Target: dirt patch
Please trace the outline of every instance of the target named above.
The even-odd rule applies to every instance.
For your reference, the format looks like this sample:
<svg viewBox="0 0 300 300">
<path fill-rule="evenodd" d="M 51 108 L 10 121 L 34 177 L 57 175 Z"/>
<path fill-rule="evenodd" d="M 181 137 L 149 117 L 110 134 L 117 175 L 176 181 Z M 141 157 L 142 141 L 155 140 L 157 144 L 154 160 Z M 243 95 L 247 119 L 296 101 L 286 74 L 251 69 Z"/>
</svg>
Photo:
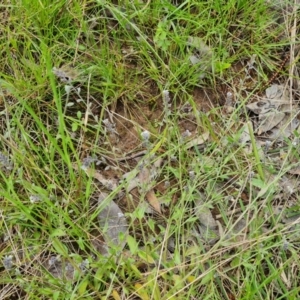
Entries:
<svg viewBox="0 0 300 300">
<path fill-rule="evenodd" d="M 192 95 L 196 104 L 198 109 L 203 112 L 207 112 L 209 111 L 216 106 L 218 106 L 220 102 L 220 96 L 214 90 L 196 87 L 195 88 Z"/>
<path fill-rule="evenodd" d="M 114 115 L 115 129 L 118 134 L 116 138 L 111 139 L 112 145 L 118 148 L 118 150 L 122 155 L 143 149 L 140 134 L 142 131 L 147 130 L 153 134 L 154 134 L 163 128 L 162 124 L 164 115 L 163 110 L 164 110 L 163 101 L 160 94 L 152 94 L 152 98 L 156 101 L 138 101 L 130 102 L 119 101 L 114 110 Z M 208 112 L 213 108 L 220 105 L 221 99 L 217 92 L 210 89 L 196 87 L 192 94 L 197 110 L 203 112 Z M 170 110 L 175 111 L 181 110 L 182 116 L 178 121 L 178 123 L 181 133 L 188 131 L 193 132 L 197 130 L 197 125 L 195 115 L 188 103 L 178 106 L 177 107 L 174 101 Z M 150 81 L 149 89 L 152 89 L 152 85 Z"/>
</svg>

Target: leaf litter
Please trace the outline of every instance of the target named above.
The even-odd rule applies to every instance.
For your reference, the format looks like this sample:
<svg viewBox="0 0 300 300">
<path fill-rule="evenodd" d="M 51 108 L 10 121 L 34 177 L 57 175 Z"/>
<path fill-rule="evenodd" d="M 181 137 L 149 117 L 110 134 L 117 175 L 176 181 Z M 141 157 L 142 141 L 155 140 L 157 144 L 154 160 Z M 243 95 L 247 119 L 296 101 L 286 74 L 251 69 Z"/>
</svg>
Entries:
<svg viewBox="0 0 300 300">
<path fill-rule="evenodd" d="M 247 109 L 258 115 L 258 121 L 256 125 L 255 131 L 259 137 L 263 134 L 263 138 L 271 140 L 283 140 L 288 137 L 298 128 L 300 123 L 297 117 L 299 114 L 299 109 L 297 105 L 290 103 L 289 96 L 287 89 L 282 85 L 274 84 L 265 90 L 266 97 L 261 100 L 251 103 L 246 105 Z"/>
<path fill-rule="evenodd" d="M 104 239 L 108 247 L 116 247 L 122 251 L 125 245 L 125 235 L 127 231 L 128 226 L 125 215 L 117 204 L 112 200 L 104 206 L 97 216 L 100 228 L 102 229 L 102 234 L 104 235 Z M 99 200 L 99 207 L 103 203 L 104 199 L 100 195 Z M 121 234 L 123 234 L 123 240 L 119 239 Z"/>
</svg>

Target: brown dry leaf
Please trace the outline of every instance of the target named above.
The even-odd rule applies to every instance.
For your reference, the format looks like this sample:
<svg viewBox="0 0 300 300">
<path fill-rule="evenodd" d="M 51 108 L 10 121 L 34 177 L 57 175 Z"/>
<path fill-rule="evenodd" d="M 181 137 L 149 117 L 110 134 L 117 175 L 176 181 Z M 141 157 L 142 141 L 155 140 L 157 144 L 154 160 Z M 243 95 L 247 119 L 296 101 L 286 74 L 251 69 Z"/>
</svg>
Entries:
<svg viewBox="0 0 300 300">
<path fill-rule="evenodd" d="M 195 146 L 201 145 L 207 141 L 209 137 L 209 132 L 206 132 L 197 137 L 189 141 L 186 145 L 186 149 L 189 149 Z"/>
<path fill-rule="evenodd" d="M 269 131 L 279 124 L 284 118 L 285 117 L 285 113 L 277 111 L 271 111 L 265 114 L 260 114 L 259 117 L 259 125 L 257 129 L 257 134 L 260 135 L 265 132 Z"/>
<path fill-rule="evenodd" d="M 288 172 L 289 174 L 296 175 L 300 175 L 300 166 L 296 166 L 298 167 L 291 168 Z"/>
<path fill-rule="evenodd" d="M 289 114 L 285 114 L 285 116 L 281 122 L 275 127 L 271 130 L 269 136 L 268 134 L 268 139 L 273 140 L 277 139 L 282 140 L 284 140 L 284 138 L 288 138 L 293 132 L 295 130 L 299 127 L 299 120 L 295 118 L 294 117 L 291 121 L 291 115 Z"/>
<path fill-rule="evenodd" d="M 157 176 L 160 172 L 160 167 L 162 163 L 162 158 L 160 158 L 150 165 L 147 165 L 143 166 L 139 173 L 137 177 L 138 181 L 137 183 L 139 184 L 143 191 L 148 191 L 152 188 L 151 185 L 151 181 L 157 177 Z"/>
<path fill-rule="evenodd" d="M 275 84 L 266 89 L 266 97 L 259 101 L 246 105 L 247 108 L 256 114 L 260 114 L 258 115 L 264 114 L 272 110 L 273 111 L 278 111 L 282 112 L 287 110 L 290 111 L 290 107 L 289 94 L 285 86 Z"/>
<path fill-rule="evenodd" d="M 280 99 L 286 96 L 285 93 L 286 88 L 282 85 L 274 84 L 267 88 L 265 92 L 266 93 L 266 97 L 270 99 Z"/>
<path fill-rule="evenodd" d="M 84 170 L 87 175 L 96 179 L 105 187 L 110 190 L 113 190 L 117 188 L 118 184 L 117 180 L 113 179 L 107 179 L 99 172 L 92 168 L 85 167 L 81 167 L 80 169 Z M 73 167 L 75 170 L 79 170 L 79 167 L 78 166 L 74 164 Z"/>
<path fill-rule="evenodd" d="M 146 166 L 142 168 L 137 177 L 140 185 L 141 185 L 142 188 L 147 190 L 147 186 L 149 185 L 151 181 L 151 177 L 150 168 Z"/>
<path fill-rule="evenodd" d="M 247 109 L 248 109 L 254 113 L 257 114 L 264 114 L 268 112 L 273 109 L 274 109 L 274 107 L 271 101 L 267 100 L 263 100 L 259 101 L 246 105 Z"/>
<path fill-rule="evenodd" d="M 159 201 L 155 194 L 154 190 L 153 189 L 149 191 L 148 191 L 146 195 L 146 198 L 149 203 L 154 210 L 160 214 L 162 214 L 161 210 L 161 206 Z"/>
<path fill-rule="evenodd" d="M 118 186 L 116 180 L 108 179 L 107 179 L 99 172 L 91 168 L 85 168 L 84 170 L 89 177 L 92 177 L 96 179 L 105 187 L 110 190 L 115 190 L 117 187 Z"/>
</svg>

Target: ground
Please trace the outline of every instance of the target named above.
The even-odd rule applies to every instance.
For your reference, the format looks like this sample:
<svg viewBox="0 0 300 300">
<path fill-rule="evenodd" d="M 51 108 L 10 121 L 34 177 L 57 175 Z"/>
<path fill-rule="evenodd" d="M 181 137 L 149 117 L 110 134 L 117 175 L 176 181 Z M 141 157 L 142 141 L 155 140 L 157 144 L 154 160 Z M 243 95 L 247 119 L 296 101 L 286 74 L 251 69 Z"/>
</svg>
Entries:
<svg viewBox="0 0 300 300">
<path fill-rule="evenodd" d="M 23 1 L 5 0 L 0 5 L 0 121 L 1 202 L 0 251 L 0 299 L 299 299 L 299 123 L 299 3 L 291 1 L 248 1 L 243 0 L 217 1 Z"/>
</svg>

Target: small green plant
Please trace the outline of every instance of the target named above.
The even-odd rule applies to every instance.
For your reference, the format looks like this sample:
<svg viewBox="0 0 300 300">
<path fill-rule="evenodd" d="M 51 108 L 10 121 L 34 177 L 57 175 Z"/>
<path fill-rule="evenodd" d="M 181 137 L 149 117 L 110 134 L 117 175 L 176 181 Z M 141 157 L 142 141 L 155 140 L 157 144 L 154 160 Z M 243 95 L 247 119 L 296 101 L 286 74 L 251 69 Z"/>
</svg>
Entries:
<svg viewBox="0 0 300 300">
<path fill-rule="evenodd" d="M 156 32 L 154 37 L 154 41 L 158 48 L 162 49 L 163 51 L 167 51 L 169 48 L 171 44 L 171 42 L 169 38 L 168 37 L 168 33 L 170 29 L 170 22 L 169 22 L 166 20 L 162 21 L 160 21 L 157 26 Z"/>
</svg>

